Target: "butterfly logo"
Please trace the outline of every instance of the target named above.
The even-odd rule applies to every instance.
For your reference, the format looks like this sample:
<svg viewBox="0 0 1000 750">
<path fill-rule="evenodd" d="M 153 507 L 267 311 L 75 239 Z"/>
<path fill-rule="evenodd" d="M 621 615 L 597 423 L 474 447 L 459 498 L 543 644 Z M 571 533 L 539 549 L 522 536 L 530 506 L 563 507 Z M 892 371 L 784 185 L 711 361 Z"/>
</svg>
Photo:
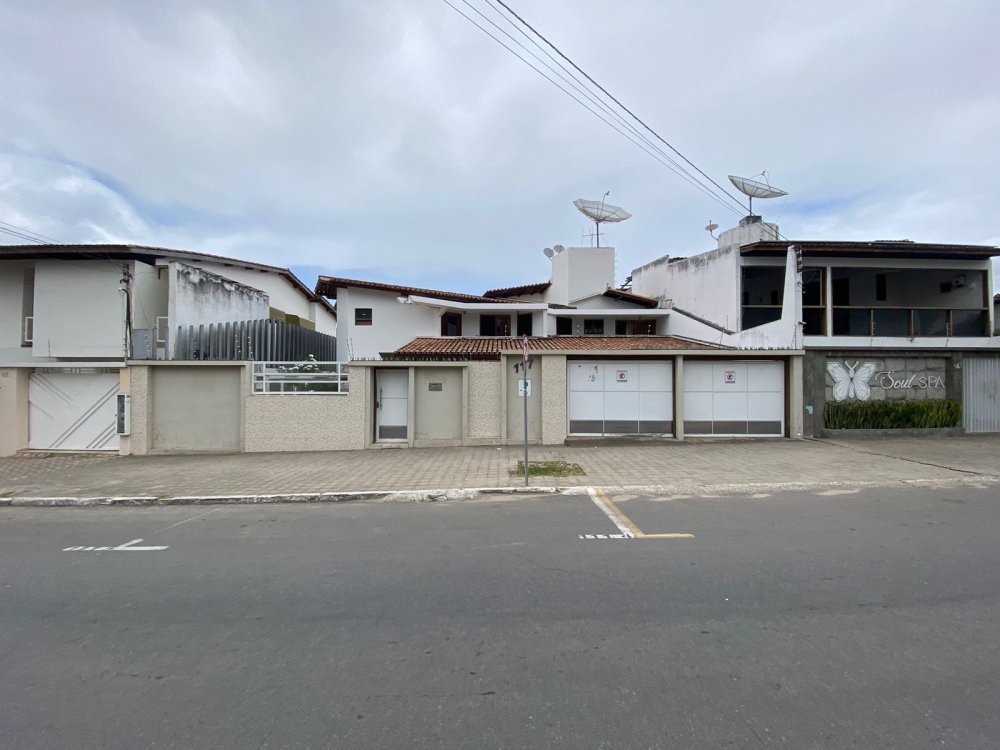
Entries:
<svg viewBox="0 0 1000 750">
<path fill-rule="evenodd" d="M 873 362 L 866 362 L 862 364 L 857 360 L 852 367 L 846 361 L 842 364 L 835 362 L 829 362 L 826 367 L 827 371 L 834 380 L 833 393 L 834 399 L 839 402 L 849 398 L 856 398 L 863 401 L 870 397 L 871 389 L 868 382 L 875 373 L 878 366 Z"/>
</svg>

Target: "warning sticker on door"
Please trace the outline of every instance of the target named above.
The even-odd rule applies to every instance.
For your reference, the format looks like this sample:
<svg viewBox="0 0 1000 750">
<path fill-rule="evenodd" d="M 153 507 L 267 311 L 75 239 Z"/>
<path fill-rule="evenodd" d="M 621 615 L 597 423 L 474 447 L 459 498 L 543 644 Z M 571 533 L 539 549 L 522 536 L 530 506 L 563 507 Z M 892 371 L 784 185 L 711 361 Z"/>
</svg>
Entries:
<svg viewBox="0 0 1000 750">
<path fill-rule="evenodd" d="M 628 382 L 628 370 L 620 369 L 616 371 L 616 382 L 623 383 Z"/>
<path fill-rule="evenodd" d="M 736 384 L 736 374 L 735 370 L 726 370 L 724 373 L 724 382 L 727 384 Z"/>
</svg>

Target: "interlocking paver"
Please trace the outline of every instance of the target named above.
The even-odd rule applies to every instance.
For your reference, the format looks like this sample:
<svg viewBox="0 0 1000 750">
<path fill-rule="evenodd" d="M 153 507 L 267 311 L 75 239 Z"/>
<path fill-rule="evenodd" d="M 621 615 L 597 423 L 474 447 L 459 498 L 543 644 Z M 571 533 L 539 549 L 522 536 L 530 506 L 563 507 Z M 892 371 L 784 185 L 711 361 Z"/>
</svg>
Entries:
<svg viewBox="0 0 1000 750">
<path fill-rule="evenodd" d="M 0 495 L 33 497 L 172 496 L 280 494 L 374 490 L 439 489 L 523 485 L 523 479 L 509 474 L 524 454 L 518 446 L 488 447 L 400 449 L 334 452 L 124 457 L 72 454 L 0 459 Z M 917 479 L 938 480 L 974 476 L 1000 476 L 1000 435 L 949 438 L 919 438 L 854 441 L 757 441 L 683 442 L 531 447 L 531 460 L 562 460 L 582 465 L 587 476 L 531 479 L 535 485 L 660 485 L 692 487 L 792 483 L 821 484 L 849 482 L 892 483 Z"/>
</svg>

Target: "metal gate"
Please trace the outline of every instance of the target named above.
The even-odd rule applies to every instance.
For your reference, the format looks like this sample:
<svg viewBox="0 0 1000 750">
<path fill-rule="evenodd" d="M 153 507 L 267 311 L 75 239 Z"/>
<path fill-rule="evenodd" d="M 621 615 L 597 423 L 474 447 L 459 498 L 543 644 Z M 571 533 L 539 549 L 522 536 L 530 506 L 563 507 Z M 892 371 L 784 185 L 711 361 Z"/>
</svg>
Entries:
<svg viewBox="0 0 1000 750">
<path fill-rule="evenodd" d="M 963 371 L 963 426 L 967 432 L 1000 432 L 1000 358 L 966 357 L 962 365 Z"/>
<path fill-rule="evenodd" d="M 69 370 L 45 369 L 32 372 L 29 382 L 29 448 L 47 450 L 119 450 L 119 441 L 116 432 L 116 398 L 119 388 L 119 376 L 116 370 L 79 369 Z"/>
<path fill-rule="evenodd" d="M 642 361 L 607 360 L 582 361 L 571 360 L 567 363 L 568 373 L 568 433 L 575 435 L 668 435 L 673 433 L 673 363 L 669 361 L 646 360 Z"/>
</svg>

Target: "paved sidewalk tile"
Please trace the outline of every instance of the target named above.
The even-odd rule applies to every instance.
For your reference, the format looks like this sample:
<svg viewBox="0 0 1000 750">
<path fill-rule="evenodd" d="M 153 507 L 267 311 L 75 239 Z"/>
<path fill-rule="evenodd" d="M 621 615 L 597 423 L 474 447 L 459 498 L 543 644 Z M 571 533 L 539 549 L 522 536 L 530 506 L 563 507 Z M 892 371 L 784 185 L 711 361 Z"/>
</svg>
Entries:
<svg viewBox="0 0 1000 750">
<path fill-rule="evenodd" d="M 120 457 L 101 455 L 60 454 L 0 459 L 0 496 L 53 497 L 147 496 L 154 497 L 239 495 L 514 486 L 523 485 L 523 477 L 509 475 L 524 454 L 518 446 L 421 449 L 388 449 L 338 452 Z M 531 479 L 534 485 L 618 486 L 659 485 L 694 487 L 793 483 L 824 484 L 851 482 L 893 483 L 911 480 L 942 480 L 978 476 L 1000 476 L 1000 435 L 949 438 L 817 441 L 772 440 L 684 442 L 532 447 L 530 460 L 561 460 L 582 465 L 587 476 Z"/>
</svg>

